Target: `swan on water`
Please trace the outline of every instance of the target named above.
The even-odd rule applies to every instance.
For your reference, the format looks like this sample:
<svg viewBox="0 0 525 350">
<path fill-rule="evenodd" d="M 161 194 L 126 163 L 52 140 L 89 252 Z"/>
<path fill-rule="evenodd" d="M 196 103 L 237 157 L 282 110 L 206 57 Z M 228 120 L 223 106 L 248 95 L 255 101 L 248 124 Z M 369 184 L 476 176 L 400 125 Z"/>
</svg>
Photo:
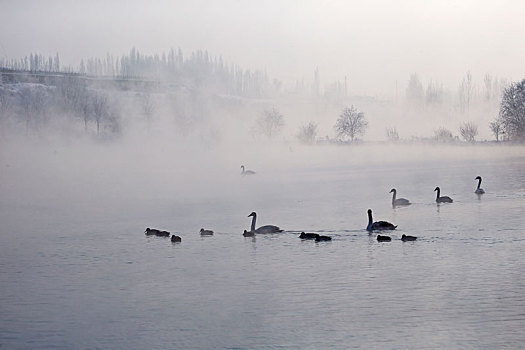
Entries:
<svg viewBox="0 0 525 350">
<path fill-rule="evenodd" d="M 203 228 L 200 229 L 200 234 L 203 236 L 209 236 L 213 235 L 214 232 L 211 230 L 206 230 Z"/>
<path fill-rule="evenodd" d="M 176 243 L 181 242 L 182 238 L 181 240 L 181 237 L 174 235 L 172 235 L 171 238 L 171 242 L 175 242 Z"/>
<path fill-rule="evenodd" d="M 477 190 L 476 188 L 475 193 L 477 194 L 483 194 L 486 192 L 481 188 L 480 188 L 482 180 L 481 176 L 478 176 L 474 179 L 477 180 L 478 180 Z"/>
<path fill-rule="evenodd" d="M 242 172 L 240 173 L 243 175 L 251 175 L 256 174 L 256 172 L 251 170 L 245 170 L 245 166 L 243 165 L 241 165 Z"/>
<path fill-rule="evenodd" d="M 411 204 L 409 200 L 404 198 L 397 198 L 396 200 L 396 196 L 397 192 L 395 188 L 394 188 L 388 193 L 393 193 L 392 201 L 392 205 L 393 207 L 398 206 L 407 206 Z"/>
<path fill-rule="evenodd" d="M 417 238 L 418 237 L 406 235 L 403 234 L 401 238 L 402 241 L 415 241 Z"/>
<path fill-rule="evenodd" d="M 391 237 L 382 235 L 377 235 L 377 241 L 382 242 L 387 242 L 391 241 Z"/>
<path fill-rule="evenodd" d="M 284 231 L 277 226 L 272 225 L 268 225 L 262 226 L 256 229 L 256 227 L 255 229 L 257 213 L 253 212 L 247 217 L 252 217 L 251 229 L 250 231 L 255 233 L 257 234 L 276 233 Z"/>
<path fill-rule="evenodd" d="M 369 231 L 378 230 L 394 230 L 397 226 L 398 225 L 395 226 L 391 223 L 385 221 L 381 221 L 373 222 L 372 214 L 372 210 L 368 208 L 368 218 L 369 220 L 368 225 L 366 229 Z"/>
<path fill-rule="evenodd" d="M 298 237 L 301 239 L 315 239 L 319 237 L 319 234 L 313 233 L 309 233 L 301 232 L 300 236 Z"/>
<path fill-rule="evenodd" d="M 434 191 L 437 191 L 436 202 L 439 203 L 452 203 L 453 201 L 450 197 L 446 196 L 440 196 L 440 188 L 438 187 L 436 187 Z"/>
</svg>

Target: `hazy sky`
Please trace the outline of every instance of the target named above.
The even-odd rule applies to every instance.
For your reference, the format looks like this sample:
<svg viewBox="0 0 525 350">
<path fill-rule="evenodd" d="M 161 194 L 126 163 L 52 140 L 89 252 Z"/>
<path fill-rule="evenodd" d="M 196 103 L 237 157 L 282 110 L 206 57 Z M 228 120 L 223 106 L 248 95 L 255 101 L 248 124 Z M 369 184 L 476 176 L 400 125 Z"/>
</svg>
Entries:
<svg viewBox="0 0 525 350">
<path fill-rule="evenodd" d="M 467 70 L 471 70 L 475 82 L 481 83 L 486 72 L 513 80 L 524 78 L 525 39 L 525 1 L 498 0 L 490 1 L 383 0 L 373 1 L 323 1 L 287 0 L 282 1 L 238 0 L 148 1 L 144 0 L 84 1 L 49 0 L 43 1 L 0 0 L 0 56 L 14 59 L 36 51 L 48 56 L 59 52 L 63 62 L 77 65 L 81 57 L 103 56 L 108 52 L 114 55 L 126 54 L 133 45 L 145 54 L 166 51 L 171 47 L 180 47 L 187 53 L 195 49 L 207 49 L 212 55 L 222 55 L 226 60 L 250 69 L 266 69 L 269 75 L 287 81 L 304 78 L 307 82 L 312 80 L 314 69 L 318 66 L 323 84 L 347 76 L 352 90 L 357 93 L 394 93 L 396 79 L 402 93 L 411 72 L 417 72 L 424 83 L 433 78 L 454 90 Z"/>
</svg>

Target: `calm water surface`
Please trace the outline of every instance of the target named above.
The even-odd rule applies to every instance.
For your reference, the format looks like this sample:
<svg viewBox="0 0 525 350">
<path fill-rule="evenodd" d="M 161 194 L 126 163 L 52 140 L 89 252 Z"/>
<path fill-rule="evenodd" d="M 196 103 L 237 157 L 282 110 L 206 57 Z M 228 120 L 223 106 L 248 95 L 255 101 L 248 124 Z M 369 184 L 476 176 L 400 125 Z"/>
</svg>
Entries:
<svg viewBox="0 0 525 350">
<path fill-rule="evenodd" d="M 308 164 L 271 170 L 260 168 L 256 176 L 241 178 L 236 169 L 229 174 L 219 169 L 215 181 L 189 176 L 183 186 L 172 184 L 162 169 L 132 172 L 131 167 L 109 161 L 102 167 L 85 165 L 77 173 L 52 156 L 36 163 L 17 161 L 3 155 L 0 196 L 0 349 L 395 349 L 513 349 L 525 347 L 525 260 L 522 255 L 525 250 L 525 157 L 502 157 L 489 162 L 461 158 L 444 162 L 358 163 Z M 379 243 L 365 231 L 368 207 L 373 209 L 375 220 L 387 220 L 399 225 L 390 243 Z M 275 224 L 287 230 L 283 234 L 243 238 L 241 232 L 250 226 L 249 212 L 258 211 L 258 225 Z M 183 237 L 182 244 L 173 244 L 168 240 L 143 235 L 146 226 L 169 230 Z M 317 243 L 297 239 L 299 231 L 320 232 L 333 237 L 333 241 Z M 394 210 L 390 204 L 392 187 L 415 204 Z M 435 205 L 435 185 L 454 200 L 453 204 Z M 474 194 L 476 175 L 483 175 L 486 194 L 480 197 Z M 203 227 L 217 231 L 213 237 L 199 237 L 198 230 Z M 402 233 L 420 237 L 414 242 L 400 242 Z"/>
</svg>

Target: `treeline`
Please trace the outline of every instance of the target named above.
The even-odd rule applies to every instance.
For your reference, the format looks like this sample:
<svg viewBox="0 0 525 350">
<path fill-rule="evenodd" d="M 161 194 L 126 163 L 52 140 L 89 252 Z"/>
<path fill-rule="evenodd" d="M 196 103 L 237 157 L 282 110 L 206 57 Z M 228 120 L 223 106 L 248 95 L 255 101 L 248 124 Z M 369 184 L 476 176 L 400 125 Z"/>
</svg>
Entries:
<svg viewBox="0 0 525 350">
<path fill-rule="evenodd" d="M 113 94 L 107 91 L 90 89 L 83 81 L 71 77 L 62 79 L 60 84 L 53 86 L 32 83 L 7 85 L 0 85 L 0 123 L 11 128 L 23 128 L 27 132 L 37 131 L 44 128 L 55 127 L 62 130 L 82 123 L 86 132 L 95 131 L 97 135 L 112 136 L 121 132 L 121 112 Z"/>
<path fill-rule="evenodd" d="M 0 58 L 0 67 L 22 71 L 59 73 L 60 72 L 73 72 L 85 75 L 101 77 L 132 78 L 150 79 L 184 85 L 193 88 L 202 88 L 217 93 L 249 97 L 261 97 L 266 96 L 271 92 L 272 86 L 265 72 L 259 71 L 244 70 L 237 65 L 225 62 L 222 57 L 212 56 L 207 51 L 197 50 L 186 57 L 180 48 L 176 50 L 172 49 L 167 53 L 149 55 L 140 53 L 136 48 L 132 48 L 128 54 L 117 57 L 108 54 L 102 58 L 92 58 L 82 59 L 77 69 L 70 67 L 62 67 L 58 53 L 53 57 L 45 57 L 40 54 L 31 54 L 23 58 L 9 60 Z"/>
</svg>

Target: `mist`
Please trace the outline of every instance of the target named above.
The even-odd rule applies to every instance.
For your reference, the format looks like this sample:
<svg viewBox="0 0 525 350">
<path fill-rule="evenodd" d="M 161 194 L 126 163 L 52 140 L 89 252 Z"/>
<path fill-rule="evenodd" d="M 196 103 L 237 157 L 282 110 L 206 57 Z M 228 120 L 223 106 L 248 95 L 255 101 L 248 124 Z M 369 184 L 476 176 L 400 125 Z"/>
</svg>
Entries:
<svg viewBox="0 0 525 350">
<path fill-rule="evenodd" d="M 375 348 L 519 348 L 523 342 L 525 295 L 522 227 L 525 191 L 525 81 L 523 76 L 525 3 L 517 1 L 256 1 L 64 1 L 2 1 L 0 15 L 0 327 L 0 348 L 220 349 Z M 164 230 L 180 241 L 146 233 L 145 228 Z M 302 240 L 301 232 L 325 237 L 321 240 Z M 375 224 L 386 221 L 390 230 L 375 230 Z M 402 206 L 394 203 L 395 194 L 405 199 Z M 255 228 L 273 227 L 271 235 Z M 439 201 L 440 194 L 451 198 L 446 204 Z M 201 227 L 214 233 L 201 235 Z"/>
</svg>

